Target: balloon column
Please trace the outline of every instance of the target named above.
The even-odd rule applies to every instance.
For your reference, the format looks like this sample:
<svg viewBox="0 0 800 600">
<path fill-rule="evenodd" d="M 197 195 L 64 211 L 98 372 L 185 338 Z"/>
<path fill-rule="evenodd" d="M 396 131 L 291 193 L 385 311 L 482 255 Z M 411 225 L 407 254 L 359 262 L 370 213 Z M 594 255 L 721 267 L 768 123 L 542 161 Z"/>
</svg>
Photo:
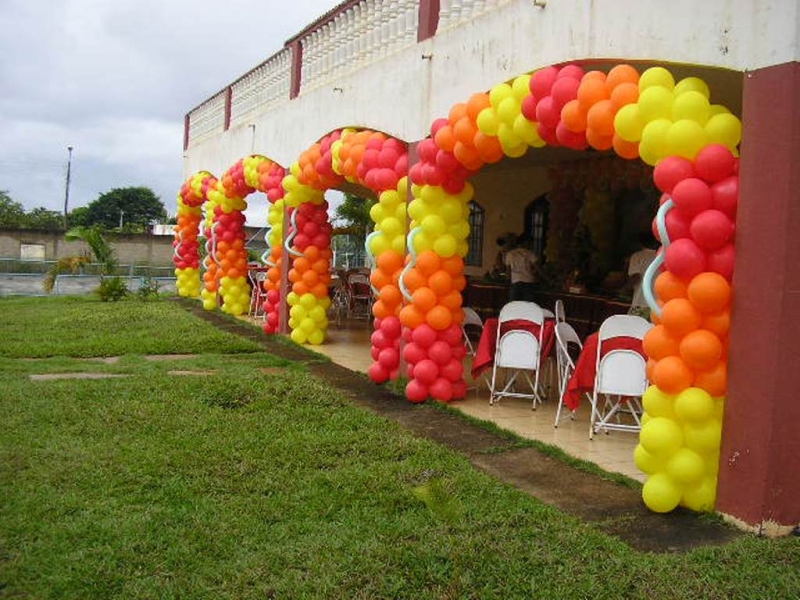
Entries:
<svg viewBox="0 0 800 600">
<path fill-rule="evenodd" d="M 261 258 L 268 267 L 267 276 L 263 284 L 266 292 L 266 299 L 263 305 L 265 320 L 263 326 L 264 332 L 268 334 L 276 333 L 279 326 L 279 307 L 281 299 L 280 286 L 281 272 L 283 260 L 282 243 L 283 237 L 284 189 L 281 183 L 286 174 L 285 169 L 276 163 L 268 160 L 262 160 L 257 166 L 259 189 L 265 192 L 270 204 L 267 217 L 268 231 L 265 237 L 267 249 Z"/>
<path fill-rule="evenodd" d="M 199 249 L 198 237 L 202 218 L 202 204 L 206 201 L 208 193 L 216 184 L 216 179 L 208 172 L 202 171 L 195 174 L 186 181 L 179 192 L 177 200 L 177 224 L 175 228 L 174 253 L 173 259 L 177 281 L 177 290 L 179 295 L 183 297 L 199 297 L 201 289 Z"/>
<path fill-rule="evenodd" d="M 725 145 L 711 143 L 698 152 L 693 162 L 679 156 L 669 156 L 659 161 L 654 173 L 655 182 L 664 193 L 660 215 L 666 214 L 659 231 L 664 245 L 664 271 L 655 278 L 654 288 L 659 316 L 653 320 L 658 324 L 645 336 L 644 347 L 649 357 L 648 372 L 652 385 L 644 396 L 645 418 L 635 456 L 637 466 L 650 476 L 643 489 L 643 497 L 648 507 L 657 512 L 670 511 L 679 504 L 694 510 L 712 510 L 715 499 L 727 373 L 726 366 L 734 251 L 733 244 L 738 196 L 738 160 Z"/>
<path fill-rule="evenodd" d="M 399 316 L 403 301 L 398 282 L 403 266 L 403 257 L 405 253 L 407 178 L 408 162 L 407 149 L 405 144 L 380 132 L 344 130 L 340 139 L 333 146 L 333 170 L 343 176 L 347 181 L 368 187 L 378 195 L 378 202 L 371 207 L 370 215 L 375 224 L 374 232 L 368 237 L 367 251 L 373 262 L 370 280 L 373 291 L 377 298 L 373 306 L 374 324 L 371 353 L 374 361 L 369 370 L 369 377 L 378 384 L 395 378 L 399 375 L 401 326 Z"/>
<path fill-rule="evenodd" d="M 327 310 L 330 306 L 328 287 L 330 283 L 331 231 L 327 213 L 328 205 L 324 198 L 324 190 L 341 185 L 341 177 L 332 170 L 332 144 L 339 139 L 341 132 L 337 130 L 302 153 L 298 161 L 291 166 L 290 173 L 284 177 L 285 201 L 291 211 L 292 229 L 285 241 L 285 249 L 294 256 L 289 274 L 292 290 L 287 296 L 290 312 L 289 326 L 292 330 L 291 337 L 296 343 L 323 344 L 328 325 Z"/>
</svg>

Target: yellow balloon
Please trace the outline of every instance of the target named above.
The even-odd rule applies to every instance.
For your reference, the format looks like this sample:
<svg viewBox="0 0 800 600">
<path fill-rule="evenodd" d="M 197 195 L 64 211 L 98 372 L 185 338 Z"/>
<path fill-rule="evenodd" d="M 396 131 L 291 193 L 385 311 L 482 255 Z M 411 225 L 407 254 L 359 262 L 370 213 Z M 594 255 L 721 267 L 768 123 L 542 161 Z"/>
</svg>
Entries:
<svg viewBox="0 0 800 600">
<path fill-rule="evenodd" d="M 681 448 L 673 454 L 665 464 L 665 472 L 675 481 L 683 485 L 697 484 L 704 477 L 705 473 L 705 464 L 702 456 L 688 448 Z"/>
<path fill-rule="evenodd" d="M 428 214 L 422 221 L 422 228 L 427 235 L 434 237 L 441 235 L 447 229 L 447 225 L 443 219 L 437 214 Z"/>
<path fill-rule="evenodd" d="M 649 452 L 659 458 L 663 459 L 668 457 L 680 448 L 683 444 L 683 433 L 679 425 L 673 420 L 662 417 L 653 417 L 647 424 L 643 426 L 640 432 L 640 444 Z"/>
<path fill-rule="evenodd" d="M 444 200 L 448 196 L 440 186 L 425 185 L 421 190 L 421 199 L 428 204 L 435 205 Z"/>
<path fill-rule="evenodd" d="M 649 475 L 652 475 L 664 469 L 664 463 L 646 450 L 639 443 L 634 450 L 634 461 L 637 468 L 641 471 Z"/>
<path fill-rule="evenodd" d="M 307 340 L 307 336 L 306 332 L 301 329 L 297 328 L 291 332 L 290 336 L 293 341 L 299 344 L 304 344 Z"/>
<path fill-rule="evenodd" d="M 406 240 L 405 236 L 397 236 L 391 240 L 391 249 L 399 254 L 404 255 L 406 251 Z"/>
<path fill-rule="evenodd" d="M 675 404 L 675 396 L 664 392 L 654 385 L 651 385 L 644 394 L 642 400 L 644 410 L 652 417 L 664 417 L 674 419 L 675 415 L 674 402 Z"/>
<path fill-rule="evenodd" d="M 649 122 L 658 119 L 670 119 L 672 110 L 673 95 L 671 91 L 665 87 L 657 85 L 645 89 L 640 95 L 638 100 L 639 114 L 644 122 Z"/>
<path fill-rule="evenodd" d="M 670 91 L 675 87 L 674 79 L 670 71 L 662 67 L 652 67 L 643 72 L 639 80 L 639 88 L 640 92 L 654 86 L 660 86 L 665 88 Z"/>
<path fill-rule="evenodd" d="M 309 334 L 307 340 L 309 344 L 316 345 L 321 345 L 324 341 L 325 335 L 323 329 L 316 329 Z"/>
<path fill-rule="evenodd" d="M 529 147 L 526 143 L 521 143 L 520 145 L 512 147 L 503 146 L 504 153 L 508 156 L 512 158 L 517 158 L 521 157 L 526 154 Z"/>
<path fill-rule="evenodd" d="M 432 249 L 433 245 L 429 239 L 424 232 L 416 233 L 413 238 L 413 242 L 414 248 L 416 253 L 420 253 Z"/>
<path fill-rule="evenodd" d="M 667 154 L 672 155 L 677 155 L 692 160 L 696 157 L 699 151 L 706 146 L 708 141 L 706 133 L 702 126 L 694 120 L 685 119 L 676 122 L 671 125 L 667 133 Z"/>
<path fill-rule="evenodd" d="M 417 198 L 411 201 L 408 205 L 408 214 L 412 219 L 417 221 L 421 221 L 427 213 L 427 209 L 425 203 L 422 199 Z"/>
<path fill-rule="evenodd" d="M 438 237 L 433 244 L 433 249 L 440 257 L 451 257 L 456 253 L 457 247 L 456 239 L 451 234 L 445 234 Z"/>
<path fill-rule="evenodd" d="M 709 512 L 713 510 L 715 502 L 717 483 L 716 477 L 706 477 L 698 484 L 684 489 L 683 495 L 680 504 L 688 509 L 700 512 Z"/>
<path fill-rule="evenodd" d="M 510 125 L 513 125 L 516 117 L 521 114 L 521 106 L 517 98 L 512 95 L 512 96 L 502 100 L 496 110 L 497 114 L 501 121 Z"/>
<path fill-rule="evenodd" d="M 710 91 L 708 86 L 704 80 L 696 77 L 688 77 L 681 80 L 675 85 L 674 92 L 676 97 L 686 92 L 692 91 L 697 92 L 704 96 L 707 100 L 710 96 Z"/>
<path fill-rule="evenodd" d="M 621 108 L 617 113 L 614 120 L 614 124 L 615 130 L 623 140 L 630 142 L 637 142 L 641 140 L 642 131 L 645 124 L 642 118 L 637 104 L 629 104 Z"/>
<path fill-rule="evenodd" d="M 390 238 L 402 233 L 403 229 L 403 226 L 397 218 L 392 217 L 388 217 L 380 221 L 380 229 L 386 236 Z"/>
<path fill-rule="evenodd" d="M 720 420 L 711 419 L 701 423 L 697 423 L 686 425 L 683 429 L 683 437 L 685 446 L 701 454 L 708 454 L 719 451 L 720 446 L 722 429 Z"/>
<path fill-rule="evenodd" d="M 704 389 L 695 387 L 690 387 L 681 392 L 675 399 L 675 413 L 682 422 L 703 422 L 713 417 L 714 413 L 714 401 L 710 395 Z"/>
<path fill-rule="evenodd" d="M 646 480 L 642 490 L 642 497 L 647 507 L 651 510 L 658 513 L 665 513 L 674 510 L 680 501 L 682 494 L 679 487 L 669 476 L 664 473 L 657 473 Z"/>
<path fill-rule="evenodd" d="M 499 127 L 497 136 L 506 154 L 509 154 L 508 149 L 517 147 L 524 144 L 523 140 L 518 137 L 511 126 L 503 122 Z"/>
<path fill-rule="evenodd" d="M 527 144 L 533 146 L 541 141 L 542 141 L 536 124 L 528 120 L 524 115 L 520 113 L 515 117 L 513 125 L 513 131 L 516 136 Z"/>
<path fill-rule="evenodd" d="M 659 160 L 667 156 L 668 150 L 667 135 L 671 126 L 671 122 L 666 119 L 658 119 L 647 124 L 642 132 L 642 137 L 639 148 L 640 157 L 648 164 L 655 166 Z"/>
<path fill-rule="evenodd" d="M 689 119 L 695 121 L 701 125 L 705 125 L 709 117 L 709 110 L 710 106 L 707 98 L 697 91 L 688 91 L 675 97 L 672 104 L 672 121 L 678 121 L 684 119 Z"/>
<path fill-rule="evenodd" d="M 507 98 L 513 97 L 513 91 L 511 86 L 505 83 L 503 83 L 495 86 L 491 89 L 489 94 L 491 105 L 496 109 L 498 108 L 501 102 Z"/>
<path fill-rule="evenodd" d="M 521 103 L 527 95 L 531 94 L 529 84 L 531 77 L 530 73 L 516 77 L 513 81 L 511 86 L 515 98 Z"/>
<path fill-rule="evenodd" d="M 742 137 L 742 122 L 735 116 L 728 113 L 721 113 L 711 117 L 705 125 L 705 131 L 708 137 L 708 143 L 720 143 L 732 150 L 738 146 Z"/>
<path fill-rule="evenodd" d="M 477 117 L 476 123 L 479 130 L 486 135 L 492 136 L 496 136 L 500 125 L 500 120 L 494 108 L 488 107 L 480 111 Z"/>
</svg>

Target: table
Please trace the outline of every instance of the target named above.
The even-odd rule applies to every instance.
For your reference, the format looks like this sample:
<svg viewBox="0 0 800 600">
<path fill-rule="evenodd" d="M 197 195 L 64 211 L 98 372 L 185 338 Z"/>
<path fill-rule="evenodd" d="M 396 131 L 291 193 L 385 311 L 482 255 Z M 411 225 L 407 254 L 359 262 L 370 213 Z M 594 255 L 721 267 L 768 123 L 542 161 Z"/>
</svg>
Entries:
<svg viewBox="0 0 800 600">
<path fill-rule="evenodd" d="M 474 359 L 471 372 L 474 379 L 493 366 L 496 346 L 498 322 L 498 318 L 490 318 L 485 321 Z M 545 319 L 541 341 L 542 349 L 540 360 L 540 367 L 551 353 L 555 338 L 554 332 L 555 322 L 551 319 Z M 539 331 L 539 325 L 526 320 L 513 320 L 505 323 L 500 334 L 513 329 L 521 329 L 529 331 L 538 337 Z"/>
<path fill-rule="evenodd" d="M 570 378 L 564 397 L 564 404 L 571 412 L 579 407 L 582 393 L 593 394 L 597 363 L 597 353 L 599 333 L 595 332 L 586 338 L 583 348 L 575 365 L 575 369 Z M 603 346 L 603 355 L 613 350 L 632 350 L 637 352 L 647 359 L 646 355 L 644 354 L 642 340 L 630 337 L 617 337 L 604 341 Z"/>
</svg>

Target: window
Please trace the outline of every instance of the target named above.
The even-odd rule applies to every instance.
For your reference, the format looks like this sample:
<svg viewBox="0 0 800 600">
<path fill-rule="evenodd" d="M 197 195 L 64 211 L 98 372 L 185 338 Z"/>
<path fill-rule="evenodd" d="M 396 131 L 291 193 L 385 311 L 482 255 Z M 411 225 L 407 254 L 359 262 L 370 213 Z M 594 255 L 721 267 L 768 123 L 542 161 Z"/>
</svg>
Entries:
<svg viewBox="0 0 800 600">
<path fill-rule="evenodd" d="M 548 227 L 549 207 L 549 202 L 546 195 L 543 194 L 530 203 L 525 210 L 525 233 L 532 239 L 532 250 L 538 256 L 542 256 L 546 243 Z"/>
<path fill-rule="evenodd" d="M 469 206 L 470 210 L 469 217 L 470 234 L 467 240 L 469 248 L 465 261 L 465 265 L 478 266 L 482 266 L 483 239 L 484 235 L 484 209 L 476 202 L 470 201 Z"/>
<path fill-rule="evenodd" d="M 20 256 L 21 260 L 38 260 L 40 261 L 45 260 L 46 253 L 44 244 L 30 243 L 21 243 L 20 248 Z"/>
</svg>

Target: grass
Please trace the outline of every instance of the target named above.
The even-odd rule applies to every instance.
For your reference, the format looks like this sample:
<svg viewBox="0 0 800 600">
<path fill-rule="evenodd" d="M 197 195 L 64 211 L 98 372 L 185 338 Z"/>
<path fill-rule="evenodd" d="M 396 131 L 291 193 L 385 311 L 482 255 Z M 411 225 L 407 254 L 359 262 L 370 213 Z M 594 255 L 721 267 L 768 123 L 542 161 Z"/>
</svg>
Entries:
<svg viewBox="0 0 800 600">
<path fill-rule="evenodd" d="M 746 537 L 725 546 L 672 555 L 645 554 L 473 469 L 464 456 L 407 433 L 399 427 L 353 405 L 302 367 L 258 369 L 286 364 L 262 353 L 231 354 L 218 345 L 197 357 L 158 364 L 143 360 L 144 342 L 114 342 L 128 331 L 116 327 L 95 331 L 99 343 L 135 349 L 114 366 L 66 357 L 29 360 L 8 357 L 0 361 L 1 407 L 4 422 L 0 450 L 0 597 L 42 598 L 793 598 L 800 594 L 800 540 Z M 167 302 L 160 312 L 148 313 L 153 338 L 185 319 L 196 340 L 214 338 L 212 326 L 177 312 Z M 30 381 L 26 375 L 49 368 L 74 370 L 89 363 L 92 368 L 130 374 L 126 379 Z M 30 315 L 52 318 L 46 298 L 6 305 L 6 321 L 15 321 L 21 312 L 33 330 L 47 328 Z M 43 356 L 56 343 L 34 338 L 27 345 L 32 356 Z M 177 377 L 167 374 L 172 369 L 215 370 L 215 375 Z M 98 302 L 67 304 L 78 321 L 79 306 L 94 317 Z M 121 311 L 133 311 L 132 302 L 113 305 Z"/>
</svg>

